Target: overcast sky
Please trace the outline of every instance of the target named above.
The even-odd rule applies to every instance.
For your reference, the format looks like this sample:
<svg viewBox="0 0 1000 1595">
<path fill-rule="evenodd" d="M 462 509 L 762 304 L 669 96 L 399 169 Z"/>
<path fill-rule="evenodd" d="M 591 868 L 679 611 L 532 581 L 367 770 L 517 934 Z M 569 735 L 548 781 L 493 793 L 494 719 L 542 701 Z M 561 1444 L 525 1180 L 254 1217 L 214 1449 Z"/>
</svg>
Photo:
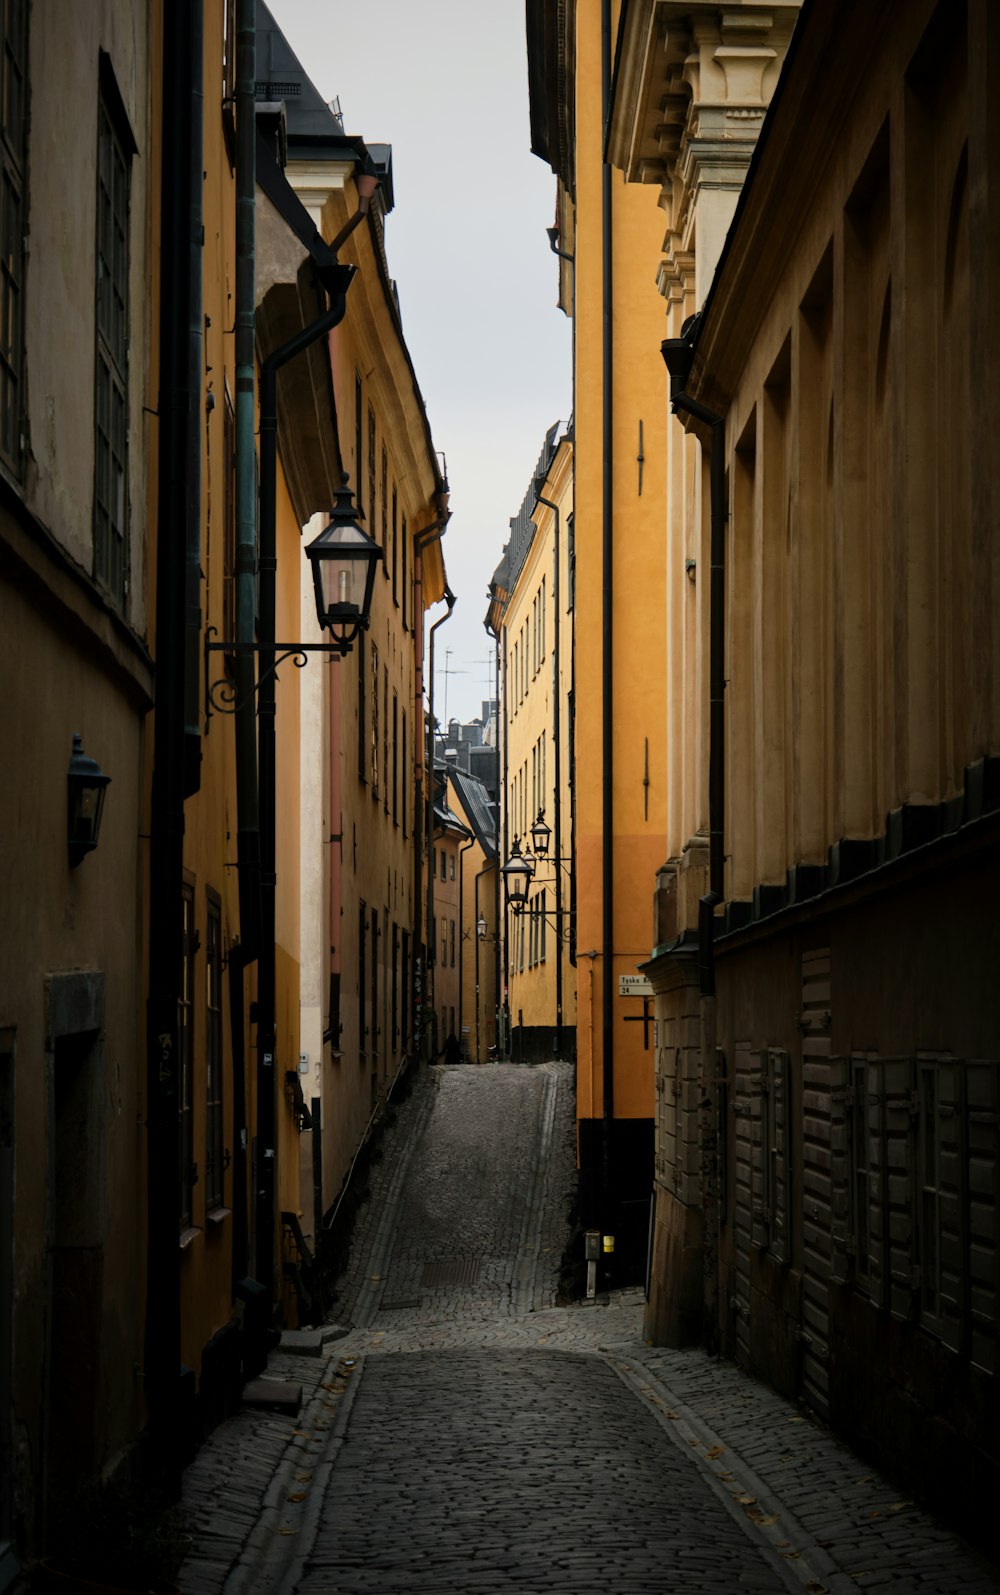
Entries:
<svg viewBox="0 0 1000 1595">
<path fill-rule="evenodd" d="M 571 385 L 569 320 L 556 308 L 557 266 L 544 231 L 554 220 L 555 178 L 546 164 L 530 153 L 523 0 L 268 0 L 273 14 L 322 96 L 340 98 L 347 133 L 392 144 L 395 206 L 386 223 L 389 269 L 397 280 L 405 335 L 428 411 L 435 444 L 446 456 L 453 514 L 443 545 L 449 581 L 458 598 L 452 620 L 436 633 L 435 713 L 444 720 L 446 680 L 448 717 L 475 718 L 490 690 L 486 672 L 492 644 L 483 628 L 487 588 L 550 424 L 568 419 Z"/>
</svg>

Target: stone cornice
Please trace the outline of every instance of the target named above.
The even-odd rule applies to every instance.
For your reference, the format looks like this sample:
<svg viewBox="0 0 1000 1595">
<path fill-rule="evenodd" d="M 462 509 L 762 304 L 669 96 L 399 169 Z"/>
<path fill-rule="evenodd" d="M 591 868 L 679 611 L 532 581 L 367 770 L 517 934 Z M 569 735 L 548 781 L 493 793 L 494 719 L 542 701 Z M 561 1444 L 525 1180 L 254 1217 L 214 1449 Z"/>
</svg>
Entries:
<svg viewBox="0 0 1000 1595">
<path fill-rule="evenodd" d="M 633 0 L 624 13 L 617 49 L 615 88 L 608 139 L 608 157 L 633 181 L 659 184 L 668 230 L 663 252 L 669 257 L 696 248 L 698 205 L 707 193 L 740 192 L 797 16 L 799 0 L 773 0 L 766 5 L 737 0 L 725 7 L 696 0 Z M 677 275 L 669 266 L 659 272 L 661 291 L 668 292 Z M 715 265 L 702 261 L 702 279 Z"/>
</svg>

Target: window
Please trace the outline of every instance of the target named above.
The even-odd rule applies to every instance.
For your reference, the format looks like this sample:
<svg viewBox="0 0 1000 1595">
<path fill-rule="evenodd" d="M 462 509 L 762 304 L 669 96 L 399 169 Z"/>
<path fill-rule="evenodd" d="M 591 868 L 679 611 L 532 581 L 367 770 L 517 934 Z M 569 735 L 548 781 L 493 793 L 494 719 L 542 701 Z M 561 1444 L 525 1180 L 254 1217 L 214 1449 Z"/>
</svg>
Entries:
<svg viewBox="0 0 1000 1595">
<path fill-rule="evenodd" d="M 179 1144 L 179 1224 L 182 1231 L 193 1226 L 193 1194 L 195 1175 L 193 1135 L 194 1015 L 194 962 L 196 947 L 194 916 L 194 888 L 186 882 L 182 887 L 182 969 L 178 1019 L 180 1062 L 178 1077 Z"/>
<path fill-rule="evenodd" d="M 449 859 L 449 876 L 451 880 L 456 880 L 456 855 L 452 853 Z"/>
<path fill-rule="evenodd" d="M 102 53 L 102 82 L 99 106 L 97 216 L 95 410 L 94 577 L 118 607 L 124 607 L 127 590 L 127 563 L 128 315 L 130 160 L 134 148 L 107 59 Z"/>
<path fill-rule="evenodd" d="M 368 525 L 369 535 L 374 539 L 376 535 L 376 421 L 374 408 L 369 401 L 368 408 L 368 438 L 367 481 L 368 491 L 367 495 Z"/>
<path fill-rule="evenodd" d="M 453 918 L 449 922 L 449 940 L 450 962 L 451 967 L 455 968 L 455 922 Z"/>
<path fill-rule="evenodd" d="M 356 641 L 358 680 L 358 773 L 361 781 L 367 783 L 368 773 L 368 752 L 366 718 L 366 696 L 367 664 L 365 650 L 365 632 L 359 631 Z"/>
<path fill-rule="evenodd" d="M 403 783 L 402 800 L 402 829 L 404 840 L 408 835 L 408 807 L 410 791 L 408 755 L 408 726 L 407 715 L 405 710 L 402 715 L 402 779 Z"/>
<path fill-rule="evenodd" d="M 363 391 L 361 373 L 356 370 L 355 383 L 355 486 L 356 500 L 360 509 L 361 505 L 363 462 Z"/>
<path fill-rule="evenodd" d="M 384 442 L 381 451 L 381 486 L 380 515 L 383 573 L 387 580 L 389 576 L 388 519 L 388 457 Z"/>
<path fill-rule="evenodd" d="M 23 196 L 24 160 L 25 76 L 27 61 L 27 0 L 5 0 L 2 9 L 2 60 L 0 64 L 0 159 L 2 163 L 0 205 L 0 410 L 0 457 L 16 472 L 20 471 L 23 352 L 22 340 L 23 239 L 25 230 Z"/>
<path fill-rule="evenodd" d="M 371 911 L 371 1004 L 370 1053 L 373 1060 L 377 1062 L 379 1049 L 378 998 L 378 962 L 379 916 L 377 908 L 373 907 Z"/>
<path fill-rule="evenodd" d="M 394 1054 L 399 1050 L 399 1014 L 398 993 L 399 971 L 399 924 L 393 921 L 391 947 L 391 1047 Z"/>
<path fill-rule="evenodd" d="M 359 1052 L 362 1056 L 366 1050 L 366 1043 L 368 1031 L 366 1020 L 367 978 L 367 937 L 368 917 L 366 904 L 362 899 L 359 904 L 358 980 L 358 1042 Z"/>
<path fill-rule="evenodd" d="M 546 893 L 543 888 L 540 901 L 539 924 L 539 962 L 546 962 Z"/>
<path fill-rule="evenodd" d="M 440 854 L 440 865 L 441 879 L 444 880 L 447 878 L 447 864 L 445 851 L 442 847 Z"/>
<path fill-rule="evenodd" d="M 230 167 L 235 167 L 235 102 L 236 80 L 236 0 L 224 0 L 223 15 L 223 53 L 222 115 L 224 135 Z"/>
<path fill-rule="evenodd" d="M 399 606 L 397 577 L 398 559 L 398 503 L 397 488 L 394 482 L 392 489 L 392 510 L 391 529 L 392 547 L 391 558 L 392 594 L 394 605 Z"/>
<path fill-rule="evenodd" d="M 575 596 L 575 543 L 574 520 L 572 512 L 567 519 L 567 612 L 573 611 Z"/>
<path fill-rule="evenodd" d="M 405 928 L 402 933 L 401 984 L 401 1035 L 403 1050 L 407 1049 L 409 1045 L 409 1008 L 410 950 L 410 934 Z"/>
<path fill-rule="evenodd" d="M 399 707 L 397 694 L 393 692 L 392 727 L 392 815 L 394 825 L 398 825 L 399 750 Z"/>
<path fill-rule="evenodd" d="M 223 406 L 223 638 L 228 641 L 236 638 L 237 619 L 236 612 L 236 508 L 235 475 L 235 419 L 232 401 L 226 383 Z M 232 656 L 226 655 L 228 661 Z"/>
<path fill-rule="evenodd" d="M 388 814 L 390 810 L 389 773 L 389 685 L 388 668 L 386 664 L 383 668 L 383 784 L 384 813 Z"/>
<path fill-rule="evenodd" d="M 224 1206 L 223 1094 L 222 1083 L 223 1060 L 222 1041 L 222 940 L 220 900 L 210 891 L 207 904 L 206 975 L 206 1208 L 208 1214 Z"/>
<path fill-rule="evenodd" d="M 378 650 L 374 642 L 371 646 L 371 728 L 370 751 L 370 774 L 372 799 L 378 800 L 379 792 L 379 694 L 380 686 Z"/>
<path fill-rule="evenodd" d="M 402 546 L 401 557 L 402 603 L 402 621 L 404 630 L 408 630 L 408 615 L 409 611 L 408 592 L 408 535 L 406 518 L 403 514 L 400 525 L 400 533 Z"/>
</svg>

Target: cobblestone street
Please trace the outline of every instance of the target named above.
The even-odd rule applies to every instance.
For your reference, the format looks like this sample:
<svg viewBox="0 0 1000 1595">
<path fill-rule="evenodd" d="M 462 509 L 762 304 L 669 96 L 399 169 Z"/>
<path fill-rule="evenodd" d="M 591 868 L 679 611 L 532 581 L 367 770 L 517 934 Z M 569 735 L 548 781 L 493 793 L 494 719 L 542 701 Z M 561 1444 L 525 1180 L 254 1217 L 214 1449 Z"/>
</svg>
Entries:
<svg viewBox="0 0 1000 1595">
<path fill-rule="evenodd" d="M 998 1573 L 842 1447 L 805 1413 L 727 1365 L 696 1351 L 663 1351 L 642 1343 L 642 1292 L 621 1290 L 600 1304 L 555 1305 L 557 1278 L 573 1184 L 574 1117 L 569 1065 L 430 1068 L 400 1109 L 375 1164 L 331 1327 L 286 1337 L 268 1369 L 273 1411 L 247 1407 L 211 1435 L 185 1477 L 185 1509 L 191 1548 L 178 1580 L 185 1595 L 386 1591 L 565 1592 L 597 1589 L 725 1595 L 730 1591 L 958 1595 L 1000 1590 Z"/>
</svg>

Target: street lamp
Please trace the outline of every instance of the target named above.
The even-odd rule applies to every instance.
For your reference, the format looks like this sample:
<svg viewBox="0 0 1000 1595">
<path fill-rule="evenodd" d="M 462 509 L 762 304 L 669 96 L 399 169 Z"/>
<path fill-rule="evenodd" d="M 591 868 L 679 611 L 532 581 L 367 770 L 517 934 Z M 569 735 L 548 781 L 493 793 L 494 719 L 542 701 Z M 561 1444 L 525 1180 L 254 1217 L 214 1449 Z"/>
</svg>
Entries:
<svg viewBox="0 0 1000 1595">
<path fill-rule="evenodd" d="M 487 933 L 487 922 L 484 915 L 480 915 L 477 921 L 477 933 L 479 941 L 485 941 Z"/>
<path fill-rule="evenodd" d="M 512 846 L 511 857 L 502 867 L 500 873 L 503 876 L 508 906 L 518 915 L 523 911 L 527 898 L 527 889 L 534 875 L 530 863 L 522 856 L 519 839 L 515 838 Z"/>
<path fill-rule="evenodd" d="M 536 857 L 547 858 L 551 834 L 551 829 L 544 820 L 544 811 L 540 809 L 537 818 L 530 828 L 533 850 Z"/>
<path fill-rule="evenodd" d="M 305 550 L 312 566 L 317 614 L 321 629 L 330 631 L 335 646 L 345 655 L 361 630 L 368 628 L 376 568 L 383 557 L 378 544 L 359 526 L 347 474 L 343 473 L 329 524 Z"/>
<path fill-rule="evenodd" d="M 89 852 L 95 850 L 98 844 L 106 789 L 112 779 L 103 772 L 97 762 L 82 751 L 82 735 L 73 733 L 72 752 L 67 775 L 68 799 L 68 845 L 70 867 L 75 868 Z"/>
</svg>

